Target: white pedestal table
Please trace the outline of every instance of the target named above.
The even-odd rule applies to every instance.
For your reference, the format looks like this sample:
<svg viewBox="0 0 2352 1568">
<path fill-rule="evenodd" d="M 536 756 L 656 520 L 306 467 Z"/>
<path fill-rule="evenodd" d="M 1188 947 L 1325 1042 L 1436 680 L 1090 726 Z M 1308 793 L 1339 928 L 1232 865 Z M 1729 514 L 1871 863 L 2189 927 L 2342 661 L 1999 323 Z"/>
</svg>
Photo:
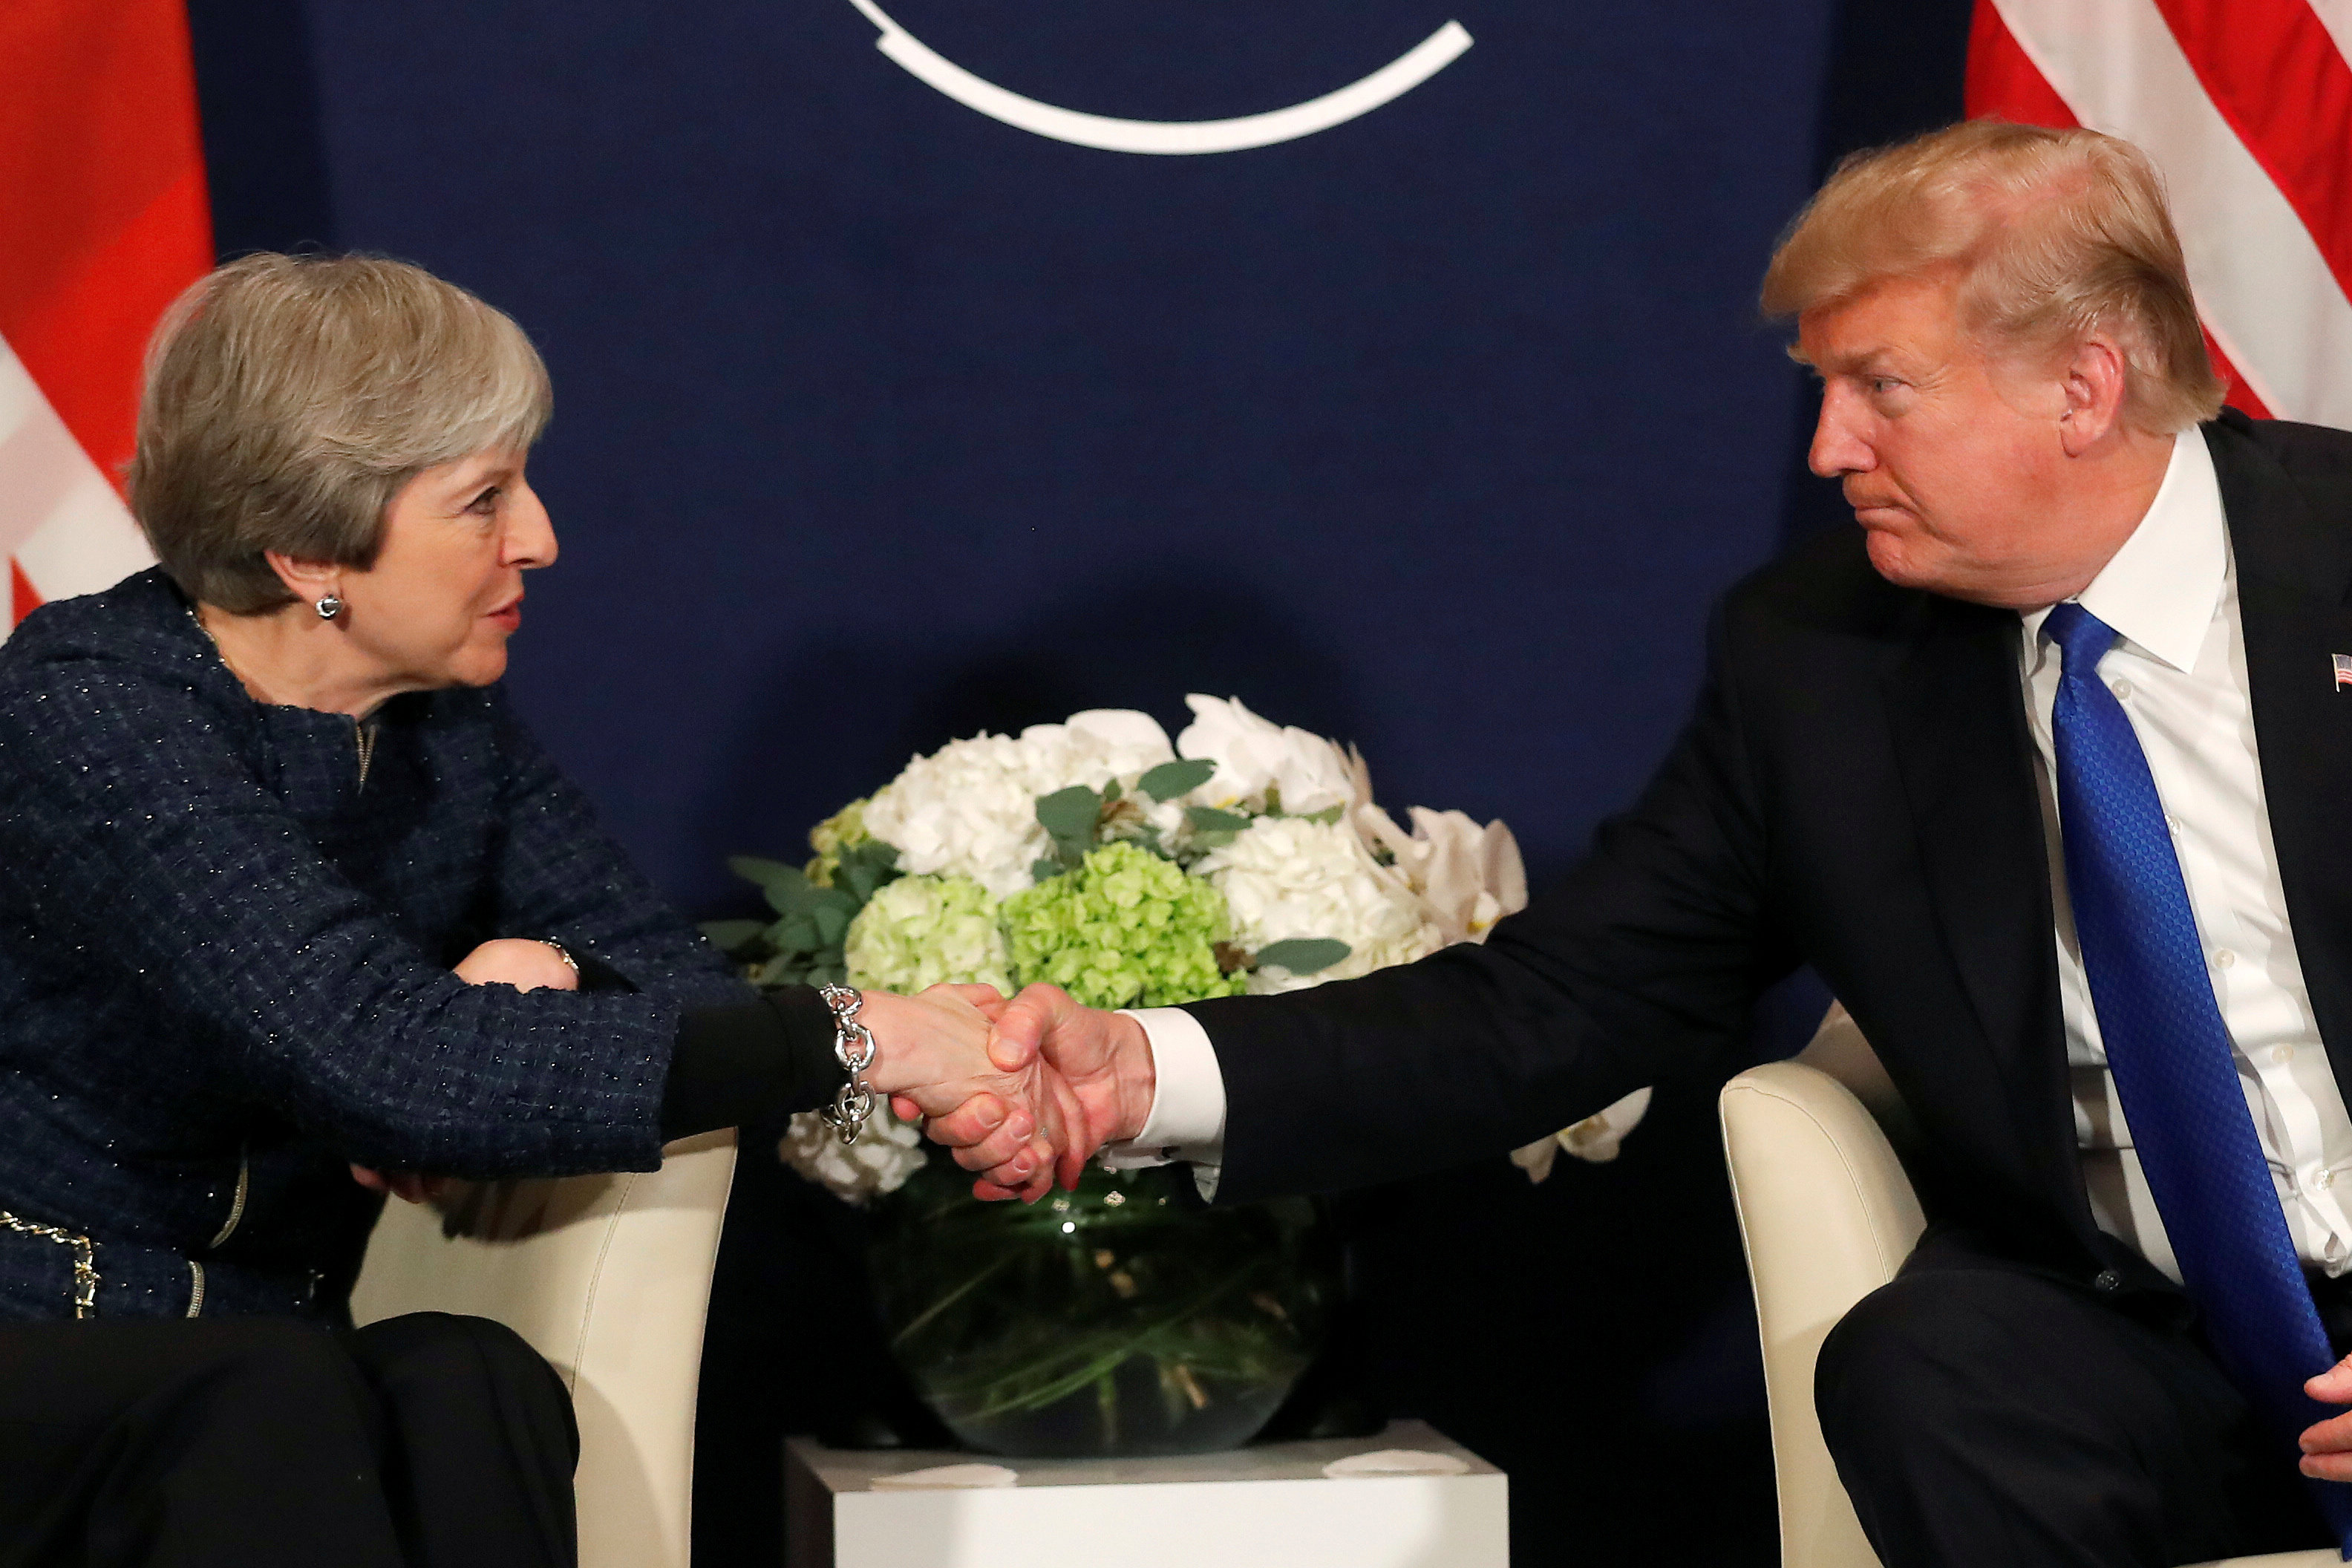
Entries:
<svg viewBox="0 0 2352 1568">
<path fill-rule="evenodd" d="M 1124 1563 L 1160 1568 L 1507 1568 L 1507 1480 L 1503 1473 L 1420 1422 L 1398 1422 L 1373 1437 L 1265 1445 L 1219 1454 L 1119 1460 L 992 1460 L 1018 1473 L 1012 1487 L 877 1490 L 875 1479 L 987 1458 L 962 1453 L 834 1450 L 797 1437 L 788 1444 L 789 1531 L 785 1568 L 1099 1568 Z M 1323 1467 L 1337 1458 L 1389 1448 L 1436 1450 L 1465 1461 L 1466 1474 L 1328 1478 Z"/>
</svg>

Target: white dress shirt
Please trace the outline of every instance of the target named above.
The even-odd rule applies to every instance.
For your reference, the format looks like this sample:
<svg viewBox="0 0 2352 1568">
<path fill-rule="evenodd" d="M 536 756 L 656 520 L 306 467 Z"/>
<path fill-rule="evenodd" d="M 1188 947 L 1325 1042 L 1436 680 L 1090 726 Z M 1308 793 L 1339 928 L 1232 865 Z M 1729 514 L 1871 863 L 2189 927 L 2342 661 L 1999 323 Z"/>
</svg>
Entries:
<svg viewBox="0 0 2352 1568">
<path fill-rule="evenodd" d="M 2250 1110 L 2300 1257 L 2334 1276 L 2352 1270 L 2352 1225 L 2336 1185 L 2352 1168 L 2352 1126 L 2320 1038 L 2293 938 L 2262 781 L 2232 558 L 2217 478 L 2201 433 L 2178 437 L 2164 481 L 2142 522 L 2077 601 L 2120 636 L 2098 667 L 2131 721 L 2167 813 L 2197 930 Z M 2047 610 L 2024 616 L 2020 660 L 2036 752 L 2056 913 L 2059 975 L 2078 1135 L 2095 1220 L 2176 1279 L 2179 1277 L 2113 1088 L 2068 906 L 2055 800 L 2051 719 L 2063 663 L 2059 649 L 2040 633 Z"/>
<path fill-rule="evenodd" d="M 2078 600 L 2120 636 L 2098 668 L 2132 721 L 2171 826 L 2195 922 L 2255 1127 L 2301 1258 L 2336 1276 L 2352 1270 L 2352 1226 L 2338 1184 L 2352 1185 L 2352 1124 L 2320 1040 L 2292 937 L 2261 778 L 2234 574 L 2218 480 L 2201 433 L 2177 437 L 2165 479 L 2143 521 Z M 2113 1089 L 2067 903 L 2055 795 L 2050 721 L 2063 660 L 2040 632 L 2047 609 L 2021 617 L 2021 673 L 2034 743 L 2056 920 L 2062 1011 L 2086 1181 L 2096 1222 L 2176 1279 L 2179 1277 Z M 1213 1192 L 1227 1110 L 1222 1076 L 1205 1030 L 1181 1009 L 1137 1011 L 1154 1048 L 1157 1090 L 1142 1133 L 1106 1152 L 1121 1166 L 1193 1161 L 1204 1192 Z"/>
</svg>

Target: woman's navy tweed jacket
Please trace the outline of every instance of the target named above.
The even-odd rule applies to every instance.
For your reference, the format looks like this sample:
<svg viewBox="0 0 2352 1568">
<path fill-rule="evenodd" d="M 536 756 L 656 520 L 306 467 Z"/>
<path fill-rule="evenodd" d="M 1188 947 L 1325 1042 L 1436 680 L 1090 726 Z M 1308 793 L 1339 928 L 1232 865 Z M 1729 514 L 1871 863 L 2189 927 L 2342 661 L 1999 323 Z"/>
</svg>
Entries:
<svg viewBox="0 0 2352 1568">
<path fill-rule="evenodd" d="M 243 1312 L 336 1313 L 376 1207 L 346 1164 L 479 1176 L 653 1168 L 671 1045 L 685 1005 L 749 999 L 718 954 L 653 892 L 491 688 L 411 693 L 382 706 L 364 772 L 357 724 L 343 715 L 256 703 L 225 666 L 173 584 L 149 570 L 106 592 L 40 608 L 0 647 L 0 1212 L 94 1241 L 100 1316 Z M 54 1317 L 74 1311 L 74 1247 L 0 1222 L 0 1317 Z M 576 994 L 466 984 L 450 969 L 474 945 L 499 935 L 551 939 L 572 951 L 593 983 Z"/>
</svg>

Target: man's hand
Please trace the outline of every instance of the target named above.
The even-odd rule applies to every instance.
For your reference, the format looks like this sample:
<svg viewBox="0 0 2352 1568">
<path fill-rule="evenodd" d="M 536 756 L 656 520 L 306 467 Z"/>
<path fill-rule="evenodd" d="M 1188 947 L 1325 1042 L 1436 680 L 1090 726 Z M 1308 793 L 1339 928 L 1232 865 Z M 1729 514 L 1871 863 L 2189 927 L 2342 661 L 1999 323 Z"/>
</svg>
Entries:
<svg viewBox="0 0 2352 1568">
<path fill-rule="evenodd" d="M 457 976 L 470 984 L 504 984 L 524 992 L 541 988 L 577 990 L 579 975 L 555 948 L 545 942 L 523 939 L 496 939 L 477 946 L 454 969 Z"/>
<path fill-rule="evenodd" d="M 2299 1467 L 2305 1476 L 2333 1481 L 2352 1481 L 2352 1412 L 2315 1424 L 2301 1434 L 2300 1444 L 2304 1455 Z M 2352 1357 L 2347 1357 L 2334 1367 L 2306 1382 L 2304 1391 L 2315 1400 L 2333 1405 L 2352 1405 Z"/>
<path fill-rule="evenodd" d="M 1051 1177 L 1066 1189 L 1075 1188 L 1087 1163 L 1104 1143 L 1131 1138 L 1140 1131 L 1151 1110 L 1156 1080 L 1149 1037 L 1133 1017 L 1082 1006 L 1059 987 L 1038 984 L 1026 988 L 999 1013 L 988 1051 L 996 1068 L 1010 1074 L 1048 1068 L 1045 1082 L 1063 1115 Z M 957 1163 L 982 1174 L 974 1194 L 983 1198 L 1000 1198 L 1035 1191 L 1035 1178 L 1024 1165 L 1034 1150 L 985 1116 L 992 1108 L 976 1103 L 933 1121 L 929 1131 L 935 1140 L 954 1148 Z"/>
<path fill-rule="evenodd" d="M 1052 1188 L 1055 1150 L 1064 1140 L 1063 1127 L 1075 1111 L 1045 1067 L 1034 1060 L 1009 1071 L 1002 1069 L 988 1050 L 992 1024 L 1007 1004 L 992 986 L 938 984 L 913 997 L 866 991 L 858 1017 L 874 1033 L 877 1052 L 865 1077 L 876 1090 L 891 1095 L 893 1109 L 905 1120 L 961 1118 L 959 1124 L 985 1125 L 1003 1151 L 1003 1195 L 1021 1195 L 1032 1203 Z"/>
</svg>

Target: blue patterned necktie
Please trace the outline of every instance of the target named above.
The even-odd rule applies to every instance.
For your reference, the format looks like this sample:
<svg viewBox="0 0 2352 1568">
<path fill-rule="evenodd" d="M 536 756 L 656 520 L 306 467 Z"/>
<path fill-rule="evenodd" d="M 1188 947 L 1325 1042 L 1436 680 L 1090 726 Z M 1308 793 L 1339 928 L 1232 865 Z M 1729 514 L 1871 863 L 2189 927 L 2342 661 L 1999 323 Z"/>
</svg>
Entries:
<svg viewBox="0 0 2352 1568">
<path fill-rule="evenodd" d="M 2301 1384 L 2335 1362 L 2307 1286 L 2242 1089 L 2159 796 L 2130 721 L 2095 668 L 2118 635 L 2076 603 L 2053 607 L 2043 626 L 2064 658 L 2053 719 L 2064 859 L 2076 933 L 2111 1070 L 2139 1159 L 2183 1277 L 2218 1358 L 2273 1433 L 2290 1441 L 2311 1423 L 2344 1413 L 2305 1395 Z M 2315 1480 L 2308 1484 L 2348 1558 L 2352 1556 L 2352 1487 Z"/>
</svg>

